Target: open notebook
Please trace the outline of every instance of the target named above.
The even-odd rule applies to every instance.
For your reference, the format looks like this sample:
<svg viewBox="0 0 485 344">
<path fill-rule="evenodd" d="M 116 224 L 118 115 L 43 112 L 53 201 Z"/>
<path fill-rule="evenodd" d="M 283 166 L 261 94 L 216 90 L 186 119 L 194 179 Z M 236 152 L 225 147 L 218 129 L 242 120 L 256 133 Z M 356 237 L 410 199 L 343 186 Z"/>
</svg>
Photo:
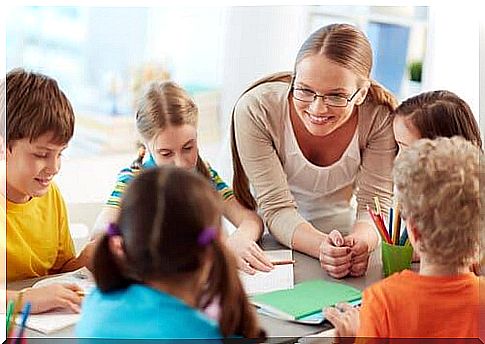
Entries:
<svg viewBox="0 0 485 344">
<path fill-rule="evenodd" d="M 73 325 L 79 320 L 80 315 L 64 310 L 58 310 L 39 314 L 30 315 L 27 320 L 26 327 L 27 327 L 45 334 L 51 333 Z M 76 284 L 86 292 L 84 293 L 88 293 L 96 286 L 92 275 L 86 268 L 82 268 L 75 271 L 52 277 L 43 279 L 33 285 L 34 288 L 41 287 L 56 283 L 63 283 Z"/>
<path fill-rule="evenodd" d="M 252 303 L 256 305 L 261 313 L 281 319 L 305 323 L 320 323 L 324 320 L 322 312 L 323 308 L 333 306 L 337 303 L 342 302 L 348 302 L 354 305 L 360 304 L 361 298 L 361 291 L 345 284 L 332 282 L 321 280 L 310 280 L 295 285 L 293 289 L 282 290 L 251 296 Z"/>
<path fill-rule="evenodd" d="M 293 288 L 294 282 L 294 269 L 293 264 L 286 264 L 284 265 L 275 265 L 273 270 L 269 272 L 262 272 L 258 271 L 255 275 L 250 275 L 244 272 L 240 272 L 240 277 L 247 295 L 253 295 L 278 290 Z M 271 261 L 284 261 L 286 260 L 291 261 L 293 258 L 291 250 L 269 250 L 264 252 Z"/>
</svg>

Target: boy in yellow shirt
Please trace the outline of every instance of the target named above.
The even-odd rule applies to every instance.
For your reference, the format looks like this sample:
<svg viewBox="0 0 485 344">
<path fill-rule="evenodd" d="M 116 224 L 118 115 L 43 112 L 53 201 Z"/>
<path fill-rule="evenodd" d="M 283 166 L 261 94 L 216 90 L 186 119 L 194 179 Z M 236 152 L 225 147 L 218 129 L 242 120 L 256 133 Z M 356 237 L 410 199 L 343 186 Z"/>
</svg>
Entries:
<svg viewBox="0 0 485 344">
<path fill-rule="evenodd" d="M 28 72 L 22 69 L 16 69 L 9 72 L 6 79 L 6 168 L 7 178 L 3 194 L 6 195 L 6 248 L 7 282 L 43 276 L 56 273 L 71 271 L 86 265 L 90 258 L 95 243 L 90 243 L 76 258 L 73 243 L 69 230 L 66 206 L 57 186 L 51 180 L 59 172 L 62 152 L 72 137 L 74 129 L 74 113 L 70 102 L 52 78 L 38 73 Z M 59 284 L 38 288 L 29 288 L 22 291 L 24 302 L 31 301 L 33 313 L 41 312 L 56 308 L 66 308 L 78 313 L 81 299 L 78 294 L 79 286 L 67 284 Z M 7 290 L 7 299 L 16 298 L 19 292 Z"/>
</svg>

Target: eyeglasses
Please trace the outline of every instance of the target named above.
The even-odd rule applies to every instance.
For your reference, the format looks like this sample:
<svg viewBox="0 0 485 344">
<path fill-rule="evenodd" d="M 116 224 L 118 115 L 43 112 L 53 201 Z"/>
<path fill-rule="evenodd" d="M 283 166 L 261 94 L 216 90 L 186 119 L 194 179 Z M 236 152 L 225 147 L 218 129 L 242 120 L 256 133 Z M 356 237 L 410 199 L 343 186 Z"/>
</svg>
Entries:
<svg viewBox="0 0 485 344">
<path fill-rule="evenodd" d="M 320 95 L 311 90 L 302 88 L 296 88 L 292 85 L 292 94 L 295 99 L 299 101 L 310 103 L 314 101 L 319 97 L 321 97 L 324 103 L 329 106 L 336 107 L 346 107 L 348 104 L 355 96 L 360 90 L 359 88 L 348 98 L 338 95 Z"/>
</svg>

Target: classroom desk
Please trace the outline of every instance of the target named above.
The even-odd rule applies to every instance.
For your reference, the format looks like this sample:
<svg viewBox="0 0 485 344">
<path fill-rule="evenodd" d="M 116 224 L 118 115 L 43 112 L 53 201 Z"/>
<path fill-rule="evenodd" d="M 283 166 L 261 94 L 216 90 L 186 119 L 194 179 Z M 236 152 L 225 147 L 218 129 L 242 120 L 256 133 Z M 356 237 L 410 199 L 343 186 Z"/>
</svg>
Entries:
<svg viewBox="0 0 485 344">
<path fill-rule="evenodd" d="M 338 280 L 331 277 L 321 268 L 318 260 L 314 258 L 299 252 L 293 251 L 294 260 L 296 261 L 294 265 L 294 282 L 297 283 L 312 279 L 320 279 L 344 283 L 362 290 L 366 287 L 379 280 L 382 279 L 382 267 L 380 250 L 377 250 L 371 254 L 369 261 L 369 266 L 366 275 L 361 277 L 349 277 Z M 291 339 L 296 339 L 324 331 L 332 327 L 329 323 L 325 322 L 321 325 L 309 325 L 299 324 L 277 319 L 264 315 L 258 314 L 259 320 L 269 337 L 287 337 L 289 342 L 295 342 Z M 278 249 L 282 249 L 286 248 L 279 244 L 271 235 L 265 235 L 262 239 L 261 245 L 265 250 Z"/>
<path fill-rule="evenodd" d="M 329 276 L 321 268 L 318 260 L 299 252 L 293 251 L 295 261 L 294 270 L 295 284 L 310 279 L 321 279 L 345 283 L 359 289 L 363 289 L 378 280 L 382 279 L 382 266 L 380 258 L 380 250 L 376 250 L 370 257 L 368 270 L 365 276 L 357 278 L 353 277 L 337 280 Z M 294 342 L 300 338 L 332 328 L 326 321 L 323 325 L 304 325 L 281 320 L 258 314 L 258 317 L 262 326 L 267 332 L 271 343 L 282 342 Z M 267 250 L 274 249 L 285 249 L 271 235 L 265 235 L 262 239 L 262 247 Z M 8 289 L 17 290 L 33 285 L 40 278 L 8 283 Z M 74 334 L 74 325 L 49 335 L 49 337 L 62 338 L 72 338 Z M 26 336 L 30 338 L 46 338 L 46 335 L 26 328 Z"/>
</svg>

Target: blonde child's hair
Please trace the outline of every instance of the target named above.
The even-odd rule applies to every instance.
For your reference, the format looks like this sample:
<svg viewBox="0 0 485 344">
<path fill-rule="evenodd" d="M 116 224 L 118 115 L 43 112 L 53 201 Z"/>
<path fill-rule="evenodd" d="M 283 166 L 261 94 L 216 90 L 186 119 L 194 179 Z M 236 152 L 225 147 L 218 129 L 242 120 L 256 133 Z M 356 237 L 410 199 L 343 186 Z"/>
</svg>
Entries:
<svg viewBox="0 0 485 344">
<path fill-rule="evenodd" d="M 465 265 L 475 258 L 479 247 L 479 238 L 480 224 L 484 217 L 481 211 L 481 204 L 484 198 L 484 192 L 480 185 L 484 181 L 484 174 L 479 171 L 484 168 L 483 154 L 479 147 L 461 137 L 456 136 L 451 138 L 423 139 L 419 140 L 408 149 L 402 151 L 396 160 L 393 174 L 397 191 L 396 196 L 401 206 L 403 217 L 411 219 L 421 234 L 419 250 L 433 263 L 442 265 L 457 266 Z"/>
<path fill-rule="evenodd" d="M 139 135 L 146 141 L 152 140 L 160 131 L 170 126 L 179 126 L 187 124 L 197 128 L 198 120 L 198 108 L 194 101 L 186 90 L 173 81 L 154 81 L 148 87 L 138 102 L 136 113 L 136 125 Z M 207 178 L 210 178 L 210 173 L 207 167 L 199 155 L 197 156 L 196 170 Z M 136 168 L 141 166 L 145 155 L 146 150 L 139 147 L 144 145 L 139 141 L 138 158 L 132 163 L 132 167 Z"/>
</svg>

